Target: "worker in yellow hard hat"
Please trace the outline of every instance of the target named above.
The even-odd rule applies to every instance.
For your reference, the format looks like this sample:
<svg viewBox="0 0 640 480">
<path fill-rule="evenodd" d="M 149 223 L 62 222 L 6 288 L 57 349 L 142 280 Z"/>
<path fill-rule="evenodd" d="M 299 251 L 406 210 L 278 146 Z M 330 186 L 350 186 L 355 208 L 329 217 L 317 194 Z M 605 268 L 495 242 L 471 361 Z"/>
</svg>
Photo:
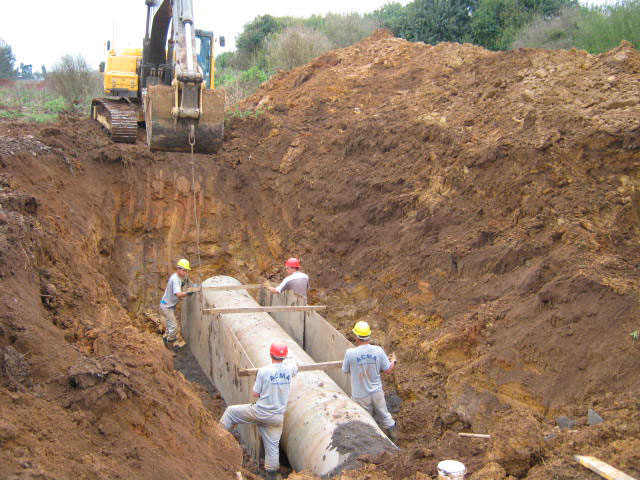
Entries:
<svg viewBox="0 0 640 480">
<path fill-rule="evenodd" d="M 390 374 L 396 363 L 395 355 L 391 354 L 390 359 L 380 346 L 370 344 L 371 329 L 368 323 L 364 321 L 358 321 L 352 331 L 356 338 L 356 347 L 346 351 L 342 367 L 344 373 L 350 374 L 352 399 L 360 405 L 372 415 L 375 411 L 381 419 L 382 426 L 391 440 L 396 441 L 396 423 L 388 411 L 382 387 L 381 372 Z"/>
<path fill-rule="evenodd" d="M 176 340 L 177 330 L 177 323 L 175 313 L 175 308 L 179 300 L 190 294 L 182 291 L 182 286 L 187 280 L 187 272 L 191 270 L 189 261 L 186 259 L 180 259 L 176 265 L 176 271 L 170 277 L 160 304 L 160 309 L 166 320 L 166 330 L 163 339 L 166 346 L 170 348 Z"/>
</svg>

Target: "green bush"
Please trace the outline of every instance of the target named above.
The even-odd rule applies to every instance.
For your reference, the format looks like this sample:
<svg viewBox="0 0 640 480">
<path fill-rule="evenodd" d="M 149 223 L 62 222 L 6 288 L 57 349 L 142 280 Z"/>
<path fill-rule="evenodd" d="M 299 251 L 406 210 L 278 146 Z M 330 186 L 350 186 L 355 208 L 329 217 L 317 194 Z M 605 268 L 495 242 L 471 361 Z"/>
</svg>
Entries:
<svg viewBox="0 0 640 480">
<path fill-rule="evenodd" d="M 357 13 L 343 14 L 337 14 L 329 13 L 319 21 L 313 21 L 314 16 L 306 27 L 313 28 L 321 32 L 326 36 L 329 41 L 332 48 L 342 48 L 353 44 L 372 34 L 381 25 L 376 19 L 370 16 L 363 16 Z"/>
<path fill-rule="evenodd" d="M 91 69 L 85 59 L 81 56 L 64 55 L 47 76 L 48 83 L 51 87 L 51 89 L 66 100 L 70 108 L 78 110 L 88 109 L 92 98 L 102 95 L 102 84 L 100 75 Z"/>
<path fill-rule="evenodd" d="M 560 48 L 568 49 L 573 47 L 593 53 L 601 53 L 617 46 L 624 40 L 631 42 L 637 49 L 640 45 L 640 0 L 627 0 L 610 5 L 599 7 L 579 7 L 562 10 L 558 16 L 550 18 L 538 17 L 522 29 L 513 43 L 513 47 L 547 48 L 551 49 Z"/>
<path fill-rule="evenodd" d="M 45 101 L 43 106 L 46 113 L 51 113 L 58 114 L 67 111 L 68 107 L 64 98 L 60 97 L 56 97 L 49 100 Z"/>
<path fill-rule="evenodd" d="M 272 38 L 267 43 L 267 52 L 268 64 L 271 70 L 288 70 L 308 62 L 331 48 L 331 44 L 327 36 L 316 30 L 306 27 L 289 27 Z"/>
<path fill-rule="evenodd" d="M 579 22 L 575 37 L 575 47 L 594 53 L 601 53 L 617 46 L 622 40 L 626 40 L 633 44 L 635 48 L 640 48 L 640 0 L 628 0 L 600 7 L 594 7 L 584 12 Z"/>
<path fill-rule="evenodd" d="M 276 18 L 270 15 L 257 16 L 251 23 L 245 25 L 242 31 L 236 40 L 236 44 L 238 51 L 243 53 L 249 58 L 256 54 L 264 45 L 266 38 L 272 34 L 279 32 L 282 28 L 282 23 Z"/>
<path fill-rule="evenodd" d="M 399 2 L 393 2 L 385 5 L 367 16 L 374 19 L 374 21 L 382 27 L 391 30 L 395 36 L 402 37 L 402 34 L 405 27 L 407 15 L 405 8 Z"/>
<path fill-rule="evenodd" d="M 522 47 L 550 49 L 568 49 L 575 46 L 575 39 L 577 31 L 583 12 L 580 8 L 572 8 L 561 11 L 559 15 L 548 19 L 539 17 L 527 25 L 517 34 L 517 38 L 512 45 L 513 49 Z"/>
</svg>

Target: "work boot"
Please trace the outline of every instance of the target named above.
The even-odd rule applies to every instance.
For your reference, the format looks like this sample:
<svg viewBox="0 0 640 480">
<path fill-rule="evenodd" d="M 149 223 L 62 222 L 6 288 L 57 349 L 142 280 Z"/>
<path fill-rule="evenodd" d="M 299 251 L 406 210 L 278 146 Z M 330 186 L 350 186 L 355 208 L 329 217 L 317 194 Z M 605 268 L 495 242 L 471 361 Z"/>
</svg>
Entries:
<svg viewBox="0 0 640 480">
<path fill-rule="evenodd" d="M 163 337 L 163 342 L 165 347 L 170 351 L 174 353 L 175 353 L 175 349 L 173 344 L 175 341 L 175 339 L 172 340 L 167 338 L 168 337 Z"/>
<path fill-rule="evenodd" d="M 277 480 L 277 471 L 272 471 L 268 470 L 264 472 L 266 473 L 265 477 L 265 480 Z"/>
</svg>

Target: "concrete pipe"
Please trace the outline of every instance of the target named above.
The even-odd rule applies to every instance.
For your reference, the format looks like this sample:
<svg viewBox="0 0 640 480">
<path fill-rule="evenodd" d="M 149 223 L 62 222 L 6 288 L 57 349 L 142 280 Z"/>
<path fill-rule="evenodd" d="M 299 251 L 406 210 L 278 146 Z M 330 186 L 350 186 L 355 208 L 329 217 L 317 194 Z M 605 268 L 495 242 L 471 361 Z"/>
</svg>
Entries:
<svg viewBox="0 0 640 480">
<path fill-rule="evenodd" d="M 336 383 L 323 371 L 299 372 L 294 379 L 285 416 L 281 447 L 287 454 L 290 464 L 296 471 L 307 470 L 321 476 L 333 475 L 346 468 L 359 456 L 365 454 L 376 454 L 397 448 L 384 434 L 370 415 L 361 407 L 350 399 Z M 314 363 L 313 359 L 286 333 L 268 313 L 219 314 L 220 320 L 230 328 L 255 367 L 260 367 L 270 364 L 269 347 L 274 340 L 285 340 L 289 348 L 289 355 L 300 364 Z M 206 307 L 251 307 L 260 305 L 244 290 L 224 291 L 203 291 Z M 235 278 L 224 276 L 215 276 L 204 282 L 202 287 L 222 285 L 241 285 Z M 253 385 L 254 378 L 239 380 Z M 220 391 L 227 402 L 227 392 Z M 211 317 L 209 321 L 218 321 Z M 195 336 L 193 331 L 188 336 Z"/>
</svg>

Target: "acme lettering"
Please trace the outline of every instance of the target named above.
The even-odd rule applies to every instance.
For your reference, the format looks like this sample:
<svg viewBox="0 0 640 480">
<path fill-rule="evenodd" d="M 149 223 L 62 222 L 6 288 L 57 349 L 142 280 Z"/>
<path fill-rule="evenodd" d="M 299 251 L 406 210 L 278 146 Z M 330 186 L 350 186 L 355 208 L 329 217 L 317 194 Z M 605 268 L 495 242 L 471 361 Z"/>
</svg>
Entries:
<svg viewBox="0 0 640 480">
<path fill-rule="evenodd" d="M 272 375 L 270 377 L 270 381 L 272 382 L 279 379 L 285 379 L 289 381 L 290 381 L 290 376 L 289 374 L 281 373 L 276 373 L 278 374 Z"/>
<path fill-rule="evenodd" d="M 375 361 L 376 359 L 376 355 L 367 354 L 363 354 L 361 355 L 356 357 L 357 362 L 359 363 L 367 360 L 371 360 Z"/>
</svg>

